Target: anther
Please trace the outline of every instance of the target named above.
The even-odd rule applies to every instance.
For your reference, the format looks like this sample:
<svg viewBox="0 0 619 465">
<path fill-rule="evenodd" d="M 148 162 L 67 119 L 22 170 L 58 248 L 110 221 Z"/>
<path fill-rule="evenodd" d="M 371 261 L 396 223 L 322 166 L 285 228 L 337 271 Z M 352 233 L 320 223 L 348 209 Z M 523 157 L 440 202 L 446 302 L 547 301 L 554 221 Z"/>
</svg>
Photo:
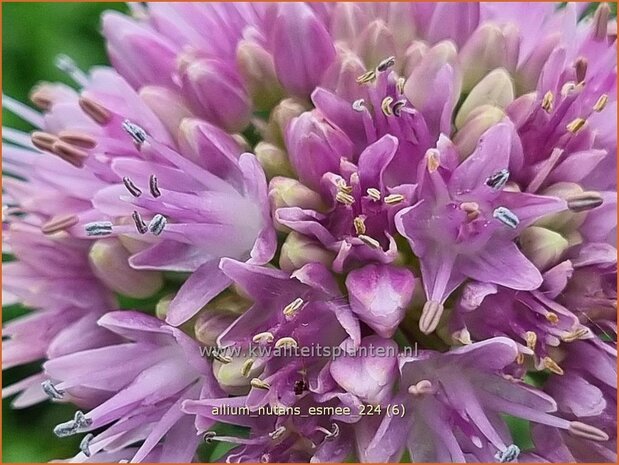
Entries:
<svg viewBox="0 0 619 465">
<path fill-rule="evenodd" d="M 415 384 L 408 387 L 408 393 L 417 396 L 434 393 L 434 388 L 431 381 L 424 379 Z"/>
<path fill-rule="evenodd" d="M 77 215 L 59 215 L 55 216 L 41 226 L 41 231 L 46 235 L 55 233 L 61 231 L 63 231 L 76 225 L 79 221 Z"/>
<path fill-rule="evenodd" d="M 383 72 L 394 66 L 396 61 L 394 56 L 391 56 L 383 60 L 377 65 L 376 70 L 379 72 Z"/>
<path fill-rule="evenodd" d="M 149 178 L 149 187 L 151 194 L 154 198 L 157 198 L 161 196 L 161 193 L 158 187 L 158 180 L 156 176 L 157 175 L 152 174 Z"/>
<path fill-rule="evenodd" d="M 596 112 L 600 112 L 605 108 L 607 104 L 609 99 L 607 94 L 602 94 L 598 99 L 594 105 L 592 109 Z"/>
<path fill-rule="evenodd" d="M 585 192 L 571 196 L 566 199 L 569 209 L 574 212 L 580 212 L 589 210 L 601 206 L 603 203 L 603 199 L 601 195 L 597 192 L 589 191 L 590 192 Z"/>
<path fill-rule="evenodd" d="M 85 133 L 77 131 L 71 131 L 67 130 L 65 131 L 61 131 L 58 135 L 59 139 L 71 145 L 86 149 L 92 149 L 96 147 L 97 143 L 96 139 Z"/>
<path fill-rule="evenodd" d="M 143 220 L 139 212 L 135 211 L 132 214 L 132 218 L 135 224 L 137 231 L 141 234 L 145 234 L 148 230 L 148 228 L 146 224 Z"/>
<path fill-rule="evenodd" d="M 250 372 L 253 367 L 255 360 L 250 358 L 245 361 L 242 366 L 241 370 L 241 374 L 245 377 L 249 377 Z"/>
<path fill-rule="evenodd" d="M 122 180 L 123 183 L 128 192 L 134 197 L 139 197 L 142 193 L 142 191 L 133 183 L 129 177 L 123 177 Z"/>
<path fill-rule="evenodd" d="M 148 224 L 148 231 L 157 236 L 159 236 L 163 231 L 167 223 L 166 217 L 160 214 L 156 214 Z"/>
<path fill-rule="evenodd" d="M 606 3 L 601 3 L 597 9 L 594 15 L 593 22 L 593 36 L 596 41 L 601 41 L 607 39 L 608 28 L 608 24 L 610 16 L 611 11 L 609 5 Z"/>
<path fill-rule="evenodd" d="M 545 314 L 545 318 L 552 324 L 555 325 L 559 322 L 559 318 L 556 313 L 552 312 L 549 312 Z"/>
<path fill-rule="evenodd" d="M 358 112 L 363 112 L 365 108 L 365 103 L 364 99 L 357 99 L 359 100 L 355 100 L 352 105 L 353 110 L 354 110 Z"/>
<path fill-rule="evenodd" d="M 232 362 L 232 358 L 224 354 L 219 350 L 214 350 L 212 353 L 214 359 L 218 361 L 223 364 L 227 364 L 231 362 Z"/>
<path fill-rule="evenodd" d="M 573 134 L 576 134 L 579 130 L 583 128 L 586 122 L 586 120 L 582 118 L 579 117 L 570 122 L 566 127 L 567 131 Z"/>
<path fill-rule="evenodd" d="M 40 131 L 34 131 L 31 135 L 31 140 L 34 146 L 39 149 L 45 151 L 52 152 L 53 145 L 58 139 L 55 135 Z"/>
<path fill-rule="evenodd" d="M 291 318 L 292 317 L 300 310 L 304 303 L 303 299 L 299 298 L 297 298 L 283 309 L 283 313 L 287 318 Z"/>
<path fill-rule="evenodd" d="M 374 70 L 370 70 L 360 76 L 357 77 L 356 80 L 357 83 L 362 84 L 370 83 L 376 79 L 376 71 Z"/>
<path fill-rule="evenodd" d="M 523 353 L 519 352 L 517 355 L 516 359 L 516 363 L 519 365 L 523 365 L 524 364 L 525 358 Z"/>
<path fill-rule="evenodd" d="M 269 436 L 272 440 L 276 440 L 280 438 L 285 434 L 287 430 L 285 426 L 280 426 L 268 434 Z"/>
<path fill-rule="evenodd" d="M 440 166 L 440 153 L 435 149 L 429 149 L 426 153 L 427 166 L 428 172 L 432 173 L 436 172 Z"/>
<path fill-rule="evenodd" d="M 392 108 L 393 114 L 398 117 L 401 115 L 401 111 L 404 106 L 406 105 L 406 101 L 404 100 L 399 100 L 394 103 L 393 102 Z"/>
<path fill-rule="evenodd" d="M 87 152 L 79 148 L 69 144 L 60 140 L 58 140 L 52 144 L 52 152 L 58 156 L 65 161 L 76 167 L 80 168 L 84 166 L 84 162 L 88 156 Z"/>
<path fill-rule="evenodd" d="M 396 89 L 398 93 L 398 94 L 402 95 L 404 92 L 404 85 L 405 87 L 406 79 L 403 77 L 399 77 L 396 82 Z"/>
<path fill-rule="evenodd" d="M 544 96 L 542 100 L 541 106 L 544 111 L 548 113 L 551 113 L 553 109 L 554 105 L 554 95 L 551 91 L 547 91 Z"/>
<path fill-rule="evenodd" d="M 329 441 L 338 437 L 340 433 L 340 429 L 338 424 L 336 423 L 332 423 L 332 429 L 325 436 L 325 440 Z"/>
<path fill-rule="evenodd" d="M 89 236 L 106 236 L 111 234 L 113 225 L 110 221 L 97 221 L 99 222 L 94 222 L 86 224 L 85 227 L 86 234 Z"/>
<path fill-rule="evenodd" d="M 375 239 L 367 235 L 361 234 L 362 235 L 358 235 L 358 238 L 366 245 L 374 249 L 379 249 L 380 247 L 380 242 Z"/>
<path fill-rule="evenodd" d="M 505 186 L 509 179 L 510 173 L 508 169 L 501 169 L 501 170 L 493 174 L 486 179 L 485 184 L 494 190 L 501 190 Z"/>
<path fill-rule="evenodd" d="M 255 388 L 268 390 L 270 388 L 270 384 L 269 383 L 258 378 L 254 378 L 250 381 L 250 385 Z"/>
<path fill-rule="evenodd" d="M 601 430 L 597 428 L 587 424 L 581 422 L 575 421 L 571 421 L 568 427 L 568 432 L 573 435 L 581 438 L 600 442 L 604 442 L 609 440 L 608 434 Z"/>
<path fill-rule="evenodd" d="M 384 200 L 385 203 L 389 205 L 393 205 L 398 204 L 405 200 L 404 196 L 400 194 L 391 194 L 387 196 L 386 196 Z"/>
<path fill-rule="evenodd" d="M 576 329 L 561 336 L 562 341 L 567 342 L 573 342 L 582 339 L 586 339 L 590 334 L 589 330 L 585 327 L 581 327 Z"/>
<path fill-rule="evenodd" d="M 284 347 L 285 348 L 295 348 L 299 347 L 297 342 L 294 338 L 290 337 L 284 337 L 278 340 L 277 340 L 274 347 L 277 349 Z"/>
<path fill-rule="evenodd" d="M 104 125 L 108 123 L 111 119 L 111 115 L 109 111 L 104 107 L 96 102 L 86 97 L 80 97 L 79 102 L 78 102 L 81 109 L 93 120 L 100 125 Z"/>
<path fill-rule="evenodd" d="M 37 107 L 42 110 L 46 111 L 50 111 L 53 101 L 49 92 L 50 88 L 50 85 L 45 83 L 35 87 L 31 92 L 29 96 L 30 101 Z"/>
<path fill-rule="evenodd" d="M 205 443 L 212 443 L 217 434 L 215 431 L 206 431 L 203 436 L 203 439 Z"/>
<path fill-rule="evenodd" d="M 468 345 L 472 344 L 472 341 L 470 332 L 465 328 L 462 329 L 458 331 L 457 331 L 452 334 L 452 338 L 456 341 L 457 341 L 464 345 Z"/>
<path fill-rule="evenodd" d="M 512 211 L 505 207 L 497 207 L 493 212 L 493 217 L 501 222 L 507 226 L 514 229 L 519 225 L 519 219 Z"/>
<path fill-rule="evenodd" d="M 425 303 L 423 307 L 421 317 L 419 321 L 419 327 L 422 333 L 429 334 L 433 332 L 437 327 L 441 317 L 444 310 L 444 306 L 438 301 L 432 300 Z"/>
<path fill-rule="evenodd" d="M 136 145 L 141 146 L 146 140 L 147 135 L 144 129 L 128 120 L 124 120 L 122 124 L 122 128 L 131 136 L 133 140 Z"/>
<path fill-rule="evenodd" d="M 91 453 L 89 447 L 91 442 L 94 437 L 94 434 L 90 433 L 88 433 L 88 434 L 84 436 L 79 445 L 80 450 L 83 452 L 86 457 L 90 457 Z"/>
<path fill-rule="evenodd" d="M 92 420 L 85 417 L 84 413 L 80 411 L 77 411 L 74 416 L 74 419 L 57 425 L 54 429 L 54 434 L 59 437 L 64 437 L 72 435 L 78 433 L 82 429 L 89 427 L 92 423 Z"/>
<path fill-rule="evenodd" d="M 381 105 L 381 109 L 384 115 L 388 116 L 392 116 L 393 112 L 391 108 L 391 105 L 394 99 L 392 97 L 388 96 L 382 100 Z"/>
<path fill-rule="evenodd" d="M 367 192 L 367 194 L 372 200 L 376 201 L 380 201 L 381 197 L 381 193 L 378 189 L 374 188 L 368 188 L 366 192 Z"/>
<path fill-rule="evenodd" d="M 339 178 L 336 182 L 336 186 L 337 186 L 339 192 L 342 192 L 346 194 L 350 194 L 354 191 L 353 190 L 352 186 L 348 185 L 344 179 L 343 178 Z"/>
<path fill-rule="evenodd" d="M 338 202 L 345 205 L 352 205 L 355 201 L 354 197 L 341 191 L 339 191 L 336 195 L 335 199 Z"/>
<path fill-rule="evenodd" d="M 79 85 L 84 86 L 88 83 L 88 78 L 85 73 L 81 70 L 79 68 L 73 59 L 68 56 L 64 54 L 60 54 L 55 57 L 54 63 L 57 68 L 68 75 L 70 77 Z"/>
<path fill-rule="evenodd" d="M 353 223 L 355 230 L 356 234 L 358 235 L 362 235 L 366 233 L 365 218 L 362 216 L 358 216 L 354 218 Z"/>
<path fill-rule="evenodd" d="M 64 398 L 64 391 L 57 389 L 50 380 L 46 380 L 40 384 L 42 389 L 49 398 L 53 400 L 58 400 Z"/>
<path fill-rule="evenodd" d="M 274 339 L 274 335 L 270 332 L 262 332 L 257 334 L 252 338 L 252 342 L 257 343 L 271 343 Z"/>
<path fill-rule="evenodd" d="M 464 202 L 460 204 L 459 208 L 465 212 L 467 213 L 467 218 L 471 221 L 479 217 L 480 213 L 480 208 L 478 203 L 474 202 Z"/>
<path fill-rule="evenodd" d="M 510 444 L 504 451 L 498 451 L 495 456 L 495 459 L 500 463 L 513 463 L 517 462 L 520 452 L 520 448 L 514 444 Z"/>
<path fill-rule="evenodd" d="M 576 75 L 576 79 L 578 83 L 582 82 L 585 80 L 588 64 L 587 59 L 583 57 L 580 57 L 575 61 L 574 66 Z"/>
<path fill-rule="evenodd" d="M 535 332 L 531 331 L 527 331 L 525 334 L 525 339 L 527 343 L 527 347 L 532 350 L 534 350 L 537 342 L 537 335 Z"/>
<path fill-rule="evenodd" d="M 563 375 L 564 373 L 563 369 L 551 358 L 547 356 L 542 359 L 543 366 L 550 371 L 555 374 L 559 375 Z"/>
</svg>

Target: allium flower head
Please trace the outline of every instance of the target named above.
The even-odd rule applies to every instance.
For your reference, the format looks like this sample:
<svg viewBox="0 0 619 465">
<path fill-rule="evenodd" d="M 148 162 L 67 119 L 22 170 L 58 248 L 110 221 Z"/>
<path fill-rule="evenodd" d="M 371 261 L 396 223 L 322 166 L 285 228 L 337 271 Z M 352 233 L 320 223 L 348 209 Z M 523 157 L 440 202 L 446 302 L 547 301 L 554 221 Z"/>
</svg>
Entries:
<svg viewBox="0 0 619 465">
<path fill-rule="evenodd" d="M 53 429 L 57 436 L 81 435 L 81 446 L 71 461 L 195 462 L 559 462 L 616 461 L 616 279 L 617 275 L 616 234 L 616 21 L 610 5 L 494 3 L 214 3 L 129 3 L 129 13 L 107 12 L 102 16 L 102 30 L 111 65 L 83 71 L 67 56 L 55 60 L 75 85 L 39 83 L 30 95 L 34 108 L 3 95 L 3 106 L 33 126 L 30 133 L 3 127 L 4 184 L 3 233 L 10 262 L 4 265 L 4 304 L 21 303 L 32 311 L 4 325 L 3 369 L 40 361 L 43 370 L 2 390 L 18 409 L 46 400 L 76 405 L 76 413 Z"/>
</svg>

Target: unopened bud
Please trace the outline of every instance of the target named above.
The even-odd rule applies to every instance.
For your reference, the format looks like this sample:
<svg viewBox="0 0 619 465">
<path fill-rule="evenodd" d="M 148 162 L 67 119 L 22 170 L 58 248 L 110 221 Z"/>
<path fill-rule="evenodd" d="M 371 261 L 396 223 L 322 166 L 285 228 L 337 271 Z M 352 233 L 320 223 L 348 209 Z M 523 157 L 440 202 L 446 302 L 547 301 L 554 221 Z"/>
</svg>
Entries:
<svg viewBox="0 0 619 465">
<path fill-rule="evenodd" d="M 196 321 L 194 329 L 196 339 L 205 345 L 210 346 L 215 346 L 217 339 L 232 323 L 235 319 L 234 316 L 223 313 L 218 313 L 210 309 L 200 315 Z"/>
<path fill-rule="evenodd" d="M 264 49 L 261 45 L 249 40 L 243 40 L 238 44 L 237 51 L 237 62 L 241 76 L 242 76 L 255 106 L 259 110 L 269 110 L 279 102 L 284 95 L 284 91 L 276 76 L 272 55 Z"/>
<path fill-rule="evenodd" d="M 498 123 L 505 117 L 505 113 L 499 108 L 490 105 L 486 105 L 477 108 L 468 115 L 468 119 L 461 129 L 457 131 L 454 137 L 454 143 L 461 159 L 465 159 L 474 151 L 481 136 L 487 130 Z"/>
<path fill-rule="evenodd" d="M 185 118 L 191 117 L 192 113 L 181 98 L 179 93 L 163 87 L 155 86 L 145 86 L 140 89 L 139 94 L 141 98 L 163 124 L 170 134 L 175 136 L 181 121 Z"/>
<path fill-rule="evenodd" d="M 545 228 L 534 226 L 527 228 L 520 234 L 519 239 L 521 249 L 525 256 L 540 270 L 545 270 L 558 263 L 569 246 L 568 240 L 558 233 Z"/>
<path fill-rule="evenodd" d="M 318 262 L 328 266 L 333 262 L 334 254 L 324 248 L 321 244 L 293 231 L 287 237 L 281 249 L 279 264 L 281 269 L 289 272 L 300 268 L 304 265 L 309 263 Z"/>
<path fill-rule="evenodd" d="M 254 150 L 256 157 L 263 168 L 266 174 L 269 179 L 273 178 L 277 176 L 282 176 L 290 178 L 294 177 L 294 173 L 290 164 L 285 150 L 269 142 L 261 141 L 256 146 Z"/>
<path fill-rule="evenodd" d="M 295 179 L 280 176 L 276 176 L 269 182 L 269 198 L 273 209 L 285 207 L 299 207 L 305 209 L 321 210 L 325 207 L 320 195 Z"/>
<path fill-rule="evenodd" d="M 268 124 L 265 131 L 264 138 L 267 141 L 283 147 L 285 146 L 284 139 L 285 131 L 291 120 L 303 113 L 306 109 L 304 105 L 298 100 L 293 98 L 288 98 L 281 101 L 278 105 L 273 108 L 270 115 Z"/>
<path fill-rule="evenodd" d="M 161 273 L 156 271 L 135 270 L 129 264 L 129 253 L 118 239 L 114 238 L 98 239 L 90 249 L 89 259 L 95 274 L 111 289 L 126 296 L 136 298 L 146 298 L 157 292 L 163 285 L 163 279 Z"/>
</svg>

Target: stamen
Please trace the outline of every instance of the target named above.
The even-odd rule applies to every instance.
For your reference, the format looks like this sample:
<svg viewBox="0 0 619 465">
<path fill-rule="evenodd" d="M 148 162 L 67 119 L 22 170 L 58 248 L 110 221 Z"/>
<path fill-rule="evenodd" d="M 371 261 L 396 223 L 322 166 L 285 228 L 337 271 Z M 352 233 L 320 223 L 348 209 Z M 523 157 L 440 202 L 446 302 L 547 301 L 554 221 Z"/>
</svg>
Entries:
<svg viewBox="0 0 619 465">
<path fill-rule="evenodd" d="M 389 205 L 393 205 L 398 204 L 406 199 L 405 198 L 404 196 L 400 194 L 391 194 L 387 196 L 386 196 L 384 200 L 385 203 Z"/>
<path fill-rule="evenodd" d="M 597 9 L 594 15 L 593 22 L 594 27 L 593 32 L 593 36 L 597 41 L 601 41 L 606 39 L 608 32 L 608 24 L 610 16 L 611 11 L 609 5 L 606 3 L 601 3 Z"/>
<path fill-rule="evenodd" d="M 392 103 L 394 99 L 392 97 L 388 96 L 383 99 L 383 100 L 381 104 L 381 109 L 384 115 L 388 116 L 392 116 L 393 112 L 391 108 L 391 103 Z"/>
<path fill-rule="evenodd" d="M 62 141 L 58 140 L 53 144 L 52 149 L 53 153 L 57 155 L 65 161 L 78 168 L 83 167 L 85 161 L 88 157 L 88 153 L 74 146 Z"/>
<path fill-rule="evenodd" d="M 205 443 L 212 443 L 217 434 L 215 431 L 206 431 L 203 436 L 203 439 Z"/>
<path fill-rule="evenodd" d="M 254 378 L 250 381 L 250 385 L 255 388 L 268 390 L 270 388 L 270 384 L 269 383 L 258 378 Z"/>
<path fill-rule="evenodd" d="M 590 210 L 598 207 L 603 204 L 603 199 L 600 193 L 591 191 L 589 192 L 585 192 L 571 196 L 566 199 L 569 209 L 574 212 L 580 212 Z"/>
<path fill-rule="evenodd" d="M 427 168 L 429 173 L 433 173 L 437 171 L 440 166 L 440 153 L 435 149 L 429 149 L 426 153 L 427 164 Z"/>
<path fill-rule="evenodd" d="M 255 343 L 271 343 L 274 339 L 274 335 L 270 332 L 264 332 L 256 334 L 251 340 Z"/>
<path fill-rule="evenodd" d="M 135 224 L 137 231 L 141 234 L 145 234 L 148 230 L 148 228 L 146 224 L 143 220 L 139 212 L 135 211 L 132 214 L 132 218 Z"/>
<path fill-rule="evenodd" d="M 226 355 L 220 350 L 214 350 L 212 353 L 214 359 L 218 361 L 223 364 L 227 364 L 231 362 L 232 358 Z"/>
<path fill-rule="evenodd" d="M 89 80 L 87 76 L 77 65 L 73 59 L 68 56 L 64 54 L 60 54 L 56 56 L 54 62 L 55 66 L 60 70 L 65 73 L 70 77 L 78 84 L 83 87 L 89 84 Z"/>
<path fill-rule="evenodd" d="M 516 358 L 516 363 L 519 365 L 523 365 L 525 360 L 524 354 L 520 352 L 519 352 Z"/>
<path fill-rule="evenodd" d="M 295 348 L 299 347 L 297 342 L 294 338 L 290 337 L 284 337 L 276 341 L 274 348 L 278 349 L 282 347 L 289 348 Z"/>
<path fill-rule="evenodd" d="M 376 78 L 376 71 L 374 70 L 370 70 L 360 76 L 356 78 L 356 82 L 360 84 L 364 84 L 369 83 L 375 80 Z"/>
<path fill-rule="evenodd" d="M 396 82 L 396 89 L 397 91 L 401 96 L 404 92 L 404 88 L 406 81 L 407 80 L 403 77 L 399 77 Z"/>
<path fill-rule="evenodd" d="M 431 381 L 425 379 L 420 381 L 414 385 L 409 386 L 408 391 L 411 395 L 418 396 L 426 394 L 434 394 L 434 388 Z"/>
<path fill-rule="evenodd" d="M 365 103 L 364 99 L 357 99 L 359 100 L 355 100 L 352 105 L 353 110 L 354 110 L 358 112 L 363 112 L 365 108 Z"/>
<path fill-rule="evenodd" d="M 46 235 L 55 233 L 61 231 L 65 230 L 76 225 L 79 221 L 77 216 L 68 214 L 69 215 L 61 215 L 55 216 L 41 226 L 41 231 Z"/>
<path fill-rule="evenodd" d="M 520 222 L 518 218 L 512 211 L 505 207 L 497 207 L 493 212 L 493 218 L 497 219 L 507 226 L 514 229 L 518 226 L 519 222 Z"/>
<path fill-rule="evenodd" d="M 50 380 L 45 380 L 41 385 L 42 389 L 49 398 L 53 400 L 59 400 L 63 398 L 65 393 L 61 390 L 57 389 Z"/>
<path fill-rule="evenodd" d="M 44 83 L 40 85 L 37 85 L 31 92 L 29 96 L 30 101 L 41 110 L 46 111 L 50 111 L 53 102 L 49 93 L 50 85 Z"/>
<path fill-rule="evenodd" d="M 53 152 L 53 145 L 58 139 L 55 135 L 40 131 L 34 131 L 31 135 L 31 140 L 34 146 L 40 150 L 44 151 Z"/>
<path fill-rule="evenodd" d="M 299 298 L 297 298 L 283 309 L 283 314 L 288 318 L 290 318 L 294 316 L 299 310 L 303 305 L 304 303 L 303 299 Z"/>
<path fill-rule="evenodd" d="M 406 101 L 404 100 L 397 100 L 392 106 L 392 110 L 394 115 L 398 117 L 401 115 L 401 111 L 404 106 L 406 105 Z"/>
<path fill-rule="evenodd" d="M 555 374 L 559 375 L 563 375 L 564 373 L 563 369 L 551 358 L 547 356 L 542 359 L 543 366 L 550 371 Z"/>
<path fill-rule="evenodd" d="M 608 434 L 601 430 L 595 427 L 581 422 L 575 421 L 571 421 L 568 427 L 568 432 L 573 435 L 584 439 L 588 439 L 593 441 L 604 442 L 609 440 Z"/>
<path fill-rule="evenodd" d="M 574 92 L 578 89 L 578 85 L 575 83 L 571 81 L 565 83 L 562 87 L 560 92 L 563 97 L 566 97 Z"/>
<path fill-rule="evenodd" d="M 272 440 L 276 440 L 280 438 L 285 434 L 287 430 L 285 426 L 280 426 L 273 431 L 268 434 L 269 436 Z"/>
<path fill-rule="evenodd" d="M 122 181 L 124 185 L 130 194 L 135 197 L 139 197 L 142 193 L 142 191 L 133 183 L 129 177 L 124 177 L 123 176 Z"/>
<path fill-rule="evenodd" d="M 480 214 L 480 208 L 478 203 L 474 202 L 464 202 L 462 203 L 461 203 L 459 208 L 467 213 L 467 218 L 471 221 L 477 218 Z"/>
<path fill-rule="evenodd" d="M 246 360 L 242 366 L 241 370 L 241 374 L 245 377 L 249 377 L 252 368 L 255 361 L 251 358 Z"/>
<path fill-rule="evenodd" d="M 487 178 L 485 184 L 494 190 L 501 190 L 505 186 L 509 179 L 510 173 L 508 169 L 502 169 Z"/>
<path fill-rule="evenodd" d="M 352 205 L 355 201 L 354 197 L 341 191 L 336 194 L 336 201 L 343 204 L 348 206 Z"/>
<path fill-rule="evenodd" d="M 576 79 L 578 83 L 583 82 L 584 82 L 586 75 L 588 64 L 587 59 L 583 57 L 579 57 L 576 61 L 574 65 L 576 73 Z"/>
<path fill-rule="evenodd" d="M 396 61 L 394 56 L 391 56 L 383 60 L 377 65 L 376 70 L 379 72 L 383 72 L 394 66 Z"/>
<path fill-rule="evenodd" d="M 534 350 L 537 342 L 537 335 L 535 332 L 531 331 L 527 331 L 525 334 L 525 339 L 527 343 L 527 347 L 532 350 Z"/>
<path fill-rule="evenodd" d="M 586 120 L 582 118 L 576 118 L 566 126 L 567 131 L 573 134 L 576 134 L 579 130 L 583 128 L 586 122 Z"/>
<path fill-rule="evenodd" d="M 88 433 L 82 440 L 80 443 L 79 447 L 86 457 L 90 457 L 91 453 L 89 449 L 90 443 L 94 437 L 94 434 L 90 433 Z"/>
<path fill-rule="evenodd" d="M 262 454 L 260 458 L 260 463 L 269 463 L 270 461 L 270 454 L 266 453 L 264 454 Z"/>
<path fill-rule="evenodd" d="M 80 97 L 79 101 L 79 105 L 82 110 L 93 120 L 100 125 L 106 125 L 111 119 L 111 113 L 105 108 L 101 105 L 94 101 L 86 97 Z"/>
<path fill-rule="evenodd" d="M 543 98 L 541 105 L 542 108 L 545 112 L 550 113 L 552 112 L 554 105 L 554 95 L 551 91 L 547 91 Z"/>
<path fill-rule="evenodd" d="M 464 345 L 468 345 L 472 344 L 472 341 L 470 333 L 466 328 L 464 328 L 458 331 L 457 331 L 452 334 L 452 338 L 456 341 L 457 341 Z"/>
<path fill-rule="evenodd" d="M 366 233 L 365 218 L 362 216 L 358 216 L 354 218 L 353 223 L 355 230 L 356 234 L 358 235 L 362 235 Z"/>
<path fill-rule="evenodd" d="M 149 187 L 151 194 L 154 198 L 157 198 L 161 196 L 161 193 L 158 187 L 158 180 L 156 176 L 157 175 L 152 174 L 149 178 Z"/>
<path fill-rule="evenodd" d="M 548 312 L 545 316 L 545 317 L 551 324 L 555 325 L 559 322 L 559 318 L 556 313 L 552 312 Z"/>
<path fill-rule="evenodd" d="M 59 437 L 65 437 L 70 436 L 79 432 L 79 430 L 89 427 L 92 423 L 92 420 L 85 417 L 82 411 L 77 411 L 75 414 L 74 419 L 57 425 L 54 429 L 54 434 Z"/>
<path fill-rule="evenodd" d="M 374 188 L 368 188 L 366 192 L 367 192 L 367 194 L 372 200 L 376 201 L 380 201 L 381 197 L 381 193 L 378 189 Z"/>
<path fill-rule="evenodd" d="M 586 339 L 590 333 L 587 327 L 582 327 L 574 330 L 561 336 L 562 341 L 567 342 L 573 342 L 582 339 Z"/>
<path fill-rule="evenodd" d="M 444 310 L 444 306 L 440 302 L 432 300 L 425 303 L 423 307 L 421 317 L 419 323 L 419 327 L 422 333 L 429 334 L 433 332 L 437 327 L 441 317 Z"/>
<path fill-rule="evenodd" d="M 86 234 L 89 236 L 106 236 L 111 234 L 113 225 L 110 221 L 97 221 L 99 222 L 94 222 L 86 224 L 85 227 Z"/>
<path fill-rule="evenodd" d="M 153 218 L 148 225 L 148 231 L 157 236 L 159 236 L 163 231 L 167 223 L 166 217 L 160 214 L 156 214 Z"/>
<path fill-rule="evenodd" d="M 380 247 L 380 242 L 375 239 L 367 235 L 362 234 L 357 237 L 366 245 L 374 249 L 379 249 Z"/>
<path fill-rule="evenodd" d="M 346 194 L 350 194 L 354 191 L 353 190 L 352 186 L 348 185 L 344 179 L 340 178 L 336 181 L 336 185 L 338 189 L 338 191 L 342 192 Z"/>
<path fill-rule="evenodd" d="M 332 423 L 332 430 L 327 433 L 324 439 L 328 441 L 329 441 L 338 437 L 340 433 L 340 429 L 338 424 L 336 423 Z"/>
<path fill-rule="evenodd" d="M 96 147 L 97 143 L 96 139 L 85 133 L 77 131 L 70 131 L 62 131 L 57 135 L 61 140 L 71 145 L 86 149 L 92 149 Z"/>
<path fill-rule="evenodd" d="M 145 131 L 139 126 L 133 123 L 129 120 L 125 120 L 122 124 L 122 128 L 132 137 L 136 145 L 140 146 L 146 141 L 147 135 Z"/>
<path fill-rule="evenodd" d="M 500 463 L 513 463 L 517 462 L 520 452 L 520 448 L 514 444 L 510 444 L 504 451 L 498 451 L 495 456 L 495 459 Z"/>
<path fill-rule="evenodd" d="M 607 94 L 602 94 L 596 102 L 593 107 L 594 112 L 600 112 L 605 108 L 607 104 L 609 99 Z"/>
</svg>

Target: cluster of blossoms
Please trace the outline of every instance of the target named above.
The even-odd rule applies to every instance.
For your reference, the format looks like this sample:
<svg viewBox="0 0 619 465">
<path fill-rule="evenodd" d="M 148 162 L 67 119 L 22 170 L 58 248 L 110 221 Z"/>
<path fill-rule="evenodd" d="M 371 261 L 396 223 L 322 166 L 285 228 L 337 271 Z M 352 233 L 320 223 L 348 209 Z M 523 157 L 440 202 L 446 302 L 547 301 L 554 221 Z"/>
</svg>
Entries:
<svg viewBox="0 0 619 465">
<path fill-rule="evenodd" d="M 223 459 L 229 462 L 392 462 L 407 457 L 414 462 L 616 462 L 616 356 L 616 24 L 608 5 L 432 3 L 255 3 L 129 3 L 131 14 L 105 13 L 101 24 L 113 68 L 98 67 L 85 74 L 65 56 L 57 64 L 75 80 L 75 87 L 42 82 L 31 93 L 32 108 L 4 96 L 2 105 L 37 128 L 30 134 L 3 127 L 3 233 L 6 251 L 15 258 L 3 270 L 4 303 L 21 302 L 34 310 L 4 326 L 3 369 L 44 359 L 42 371 L 2 390 L 19 408 L 49 399 L 78 406 L 74 417 L 54 428 L 57 436 L 84 435 L 74 462 L 192 462 L 203 442 L 223 441 L 233 446 Z M 350 351 L 335 357 L 251 349 L 298 349 L 317 345 Z M 527 421 L 532 444 L 514 443 L 509 417 Z M 153 303 L 150 309 L 127 309 L 127 297 Z M 222 433 L 221 423 L 245 427 L 239 437 Z"/>
</svg>

